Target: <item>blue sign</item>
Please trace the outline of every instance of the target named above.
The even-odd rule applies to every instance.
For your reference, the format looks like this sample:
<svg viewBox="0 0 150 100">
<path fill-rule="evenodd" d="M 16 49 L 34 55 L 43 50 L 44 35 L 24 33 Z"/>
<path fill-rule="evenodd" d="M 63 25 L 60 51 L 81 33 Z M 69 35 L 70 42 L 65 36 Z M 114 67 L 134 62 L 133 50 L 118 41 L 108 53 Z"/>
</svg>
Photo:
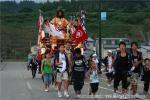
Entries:
<svg viewBox="0 0 150 100">
<path fill-rule="evenodd" d="M 101 21 L 106 21 L 107 19 L 107 12 L 101 12 Z"/>
</svg>

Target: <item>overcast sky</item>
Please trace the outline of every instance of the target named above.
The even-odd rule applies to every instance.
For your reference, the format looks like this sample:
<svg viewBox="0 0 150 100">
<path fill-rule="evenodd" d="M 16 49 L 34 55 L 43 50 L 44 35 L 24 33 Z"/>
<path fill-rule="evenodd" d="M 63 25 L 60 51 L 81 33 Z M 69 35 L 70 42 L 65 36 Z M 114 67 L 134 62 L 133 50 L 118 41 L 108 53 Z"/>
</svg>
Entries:
<svg viewBox="0 0 150 100">
<path fill-rule="evenodd" d="M 30 1 L 34 1 L 39 3 L 40 2 L 46 2 L 47 0 L 27 0 Z M 0 0 L 1 1 L 15 1 L 13 0 Z M 61 1 L 59 0 L 49 0 L 49 1 L 53 2 L 54 1 Z M 22 0 L 14 0 L 17 2 L 24 1 Z M 65 0 L 68 1 L 72 1 L 70 0 Z"/>
</svg>

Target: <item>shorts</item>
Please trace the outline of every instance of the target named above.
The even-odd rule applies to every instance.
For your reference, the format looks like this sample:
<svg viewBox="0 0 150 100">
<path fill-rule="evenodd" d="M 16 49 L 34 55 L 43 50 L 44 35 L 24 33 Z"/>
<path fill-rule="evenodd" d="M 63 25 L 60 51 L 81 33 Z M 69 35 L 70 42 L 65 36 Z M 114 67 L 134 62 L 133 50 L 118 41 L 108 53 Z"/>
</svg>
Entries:
<svg viewBox="0 0 150 100">
<path fill-rule="evenodd" d="M 57 71 L 56 80 L 58 82 L 62 82 L 64 80 L 68 80 L 68 72 L 66 71 L 62 73 L 58 73 Z"/>
<path fill-rule="evenodd" d="M 133 85 L 137 85 L 138 84 L 139 74 L 137 73 L 133 73 L 130 78 L 130 83 Z"/>
<path fill-rule="evenodd" d="M 49 85 L 52 81 L 52 74 L 47 74 L 49 73 L 43 75 L 44 80 L 44 84 L 47 85 Z"/>
<path fill-rule="evenodd" d="M 91 91 L 92 93 L 96 93 L 98 90 L 99 83 L 90 83 Z"/>
</svg>

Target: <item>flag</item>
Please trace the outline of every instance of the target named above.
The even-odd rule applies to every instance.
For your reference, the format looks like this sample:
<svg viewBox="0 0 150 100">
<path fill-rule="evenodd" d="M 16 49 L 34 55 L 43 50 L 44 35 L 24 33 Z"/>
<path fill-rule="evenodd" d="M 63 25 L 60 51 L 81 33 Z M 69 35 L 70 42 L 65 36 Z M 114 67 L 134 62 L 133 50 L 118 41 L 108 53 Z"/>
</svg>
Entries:
<svg viewBox="0 0 150 100">
<path fill-rule="evenodd" d="M 43 23 L 43 17 L 44 16 L 40 15 L 37 23 L 38 29 L 40 30 Z"/>
<path fill-rule="evenodd" d="M 81 25 L 79 25 L 76 29 L 72 35 L 72 36 L 75 40 L 78 44 L 79 43 L 85 41 L 88 37 L 84 30 L 83 29 Z"/>
</svg>

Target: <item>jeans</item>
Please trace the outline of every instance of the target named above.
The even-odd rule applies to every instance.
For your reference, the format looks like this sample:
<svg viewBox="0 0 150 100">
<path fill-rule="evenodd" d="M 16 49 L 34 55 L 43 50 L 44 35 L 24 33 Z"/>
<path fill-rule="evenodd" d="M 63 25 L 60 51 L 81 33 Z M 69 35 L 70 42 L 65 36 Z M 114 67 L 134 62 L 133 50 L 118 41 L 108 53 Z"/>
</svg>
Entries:
<svg viewBox="0 0 150 100">
<path fill-rule="evenodd" d="M 45 74 L 44 75 L 44 84 L 46 85 L 50 85 L 50 84 L 52 81 L 52 74 L 47 73 Z"/>
</svg>

